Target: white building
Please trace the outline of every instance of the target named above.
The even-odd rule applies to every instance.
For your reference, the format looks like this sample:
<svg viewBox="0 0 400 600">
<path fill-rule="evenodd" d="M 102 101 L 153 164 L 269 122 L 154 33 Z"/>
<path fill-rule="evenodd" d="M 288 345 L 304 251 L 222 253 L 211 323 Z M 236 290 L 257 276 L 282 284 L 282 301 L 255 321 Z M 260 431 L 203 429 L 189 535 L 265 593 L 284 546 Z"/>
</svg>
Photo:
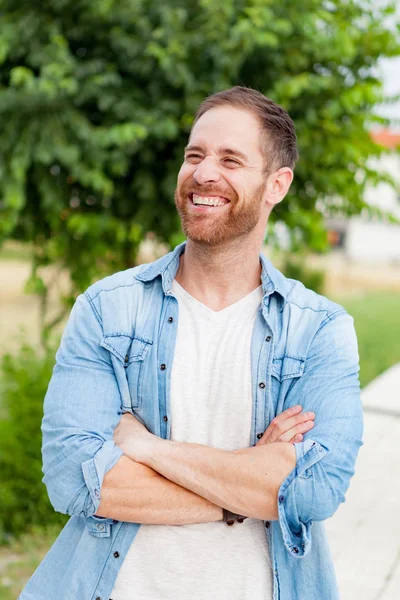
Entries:
<svg viewBox="0 0 400 600">
<path fill-rule="evenodd" d="M 329 238 L 333 246 L 338 246 L 342 248 L 347 258 L 356 262 L 381 263 L 400 263 L 400 226 L 378 218 L 360 215 L 344 219 L 333 219 L 328 221 Z M 400 220 L 400 153 L 396 151 L 400 144 L 400 134 L 385 130 L 380 130 L 371 134 L 375 142 L 387 148 L 389 152 L 384 154 L 380 159 L 374 161 L 370 166 L 379 171 L 387 172 L 397 181 L 399 186 L 397 190 L 387 183 L 383 183 L 367 189 L 365 199 L 367 203 L 393 215 Z"/>
</svg>

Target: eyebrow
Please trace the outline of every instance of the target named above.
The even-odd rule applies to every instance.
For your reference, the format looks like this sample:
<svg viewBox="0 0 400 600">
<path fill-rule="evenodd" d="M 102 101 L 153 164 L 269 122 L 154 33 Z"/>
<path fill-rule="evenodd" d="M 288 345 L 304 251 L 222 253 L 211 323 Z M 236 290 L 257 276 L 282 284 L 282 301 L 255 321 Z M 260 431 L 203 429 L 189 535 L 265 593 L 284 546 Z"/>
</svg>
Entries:
<svg viewBox="0 0 400 600">
<path fill-rule="evenodd" d="M 228 147 L 218 148 L 218 154 L 226 154 L 239 157 L 245 161 L 249 161 L 248 157 L 245 154 L 238 150 L 231 148 Z M 203 147 L 194 145 L 188 145 L 185 149 L 185 153 L 191 151 L 195 151 L 204 153 L 204 151 Z"/>
</svg>

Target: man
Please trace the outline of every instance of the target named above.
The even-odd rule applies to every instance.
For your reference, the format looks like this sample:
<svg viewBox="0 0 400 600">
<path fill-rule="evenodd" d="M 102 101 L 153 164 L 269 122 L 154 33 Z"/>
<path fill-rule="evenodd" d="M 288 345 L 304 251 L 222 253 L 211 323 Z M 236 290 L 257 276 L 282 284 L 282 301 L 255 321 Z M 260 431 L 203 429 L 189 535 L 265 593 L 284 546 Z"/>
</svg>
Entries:
<svg viewBox="0 0 400 600">
<path fill-rule="evenodd" d="M 199 600 L 333 600 L 339 597 L 322 521 L 333 515 L 347 490 L 362 437 L 362 416 L 359 391 L 357 346 L 352 321 L 343 308 L 283 277 L 260 252 L 272 207 L 283 200 L 291 183 L 297 154 L 295 129 L 287 112 L 255 90 L 237 87 L 207 98 L 197 112 L 177 184 L 175 200 L 188 241 L 154 263 L 119 273 L 95 284 L 76 301 L 57 356 L 57 362 L 45 400 L 43 430 L 44 481 L 55 509 L 72 517 L 22 593 L 21 600 Z"/>
</svg>

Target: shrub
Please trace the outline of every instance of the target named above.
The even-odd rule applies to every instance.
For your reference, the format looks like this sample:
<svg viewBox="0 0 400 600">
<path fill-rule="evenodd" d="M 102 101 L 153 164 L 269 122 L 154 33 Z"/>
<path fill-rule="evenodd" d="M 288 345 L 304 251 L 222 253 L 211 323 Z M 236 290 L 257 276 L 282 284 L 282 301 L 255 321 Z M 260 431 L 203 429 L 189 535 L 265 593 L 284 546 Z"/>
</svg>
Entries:
<svg viewBox="0 0 400 600">
<path fill-rule="evenodd" d="M 181 229 L 173 198 L 175 183 L 195 111 L 205 96 L 238 84 L 257 88 L 287 109 L 295 122 L 301 156 L 287 201 L 277 204 L 270 220 L 284 222 L 296 240 L 320 250 L 325 217 L 371 210 L 363 199 L 365 187 L 390 177 L 374 170 L 372 160 L 384 151 L 370 137 L 371 126 L 388 123 L 377 114 L 376 105 L 386 100 L 379 69 L 381 58 L 400 55 L 396 0 L 381 3 L 374 0 L 321 2 L 316 0 L 270 2 L 258 0 L 193 1 L 125 0 L 47 0 L 43 2 L 1 1 L 0 72 L 0 238 L 30 241 L 33 252 L 33 276 L 29 286 L 40 295 L 46 290 L 42 267 L 57 263 L 70 274 L 73 296 L 103 275 L 134 265 L 140 240 L 149 230 L 169 245 Z"/>
<path fill-rule="evenodd" d="M 282 270 L 286 277 L 300 281 L 308 288 L 320 294 L 324 294 L 325 282 L 325 275 L 324 271 L 308 267 L 306 261 L 306 257 L 302 255 L 298 257 L 289 256 L 285 259 Z"/>
<path fill-rule="evenodd" d="M 4 542 L 10 534 L 17 535 L 33 525 L 48 525 L 52 523 L 66 523 L 66 517 L 55 512 L 48 499 L 46 488 L 42 482 L 41 433 L 40 429 L 43 412 L 43 401 L 54 363 L 54 349 L 41 354 L 31 347 L 24 345 L 16 355 L 7 354 L 1 359 L 0 401 L 0 540 Z"/>
</svg>

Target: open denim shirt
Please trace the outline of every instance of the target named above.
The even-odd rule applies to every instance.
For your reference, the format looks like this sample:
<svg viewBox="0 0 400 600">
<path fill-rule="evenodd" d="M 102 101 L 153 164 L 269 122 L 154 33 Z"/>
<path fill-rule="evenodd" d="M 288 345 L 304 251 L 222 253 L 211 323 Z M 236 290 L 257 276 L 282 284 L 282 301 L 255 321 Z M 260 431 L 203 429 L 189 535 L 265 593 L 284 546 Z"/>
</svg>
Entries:
<svg viewBox="0 0 400 600">
<path fill-rule="evenodd" d="M 43 479 L 55 510 L 72 516 L 20 596 L 21 600 L 108 600 L 121 564 L 141 525 L 94 516 L 99 505 L 103 476 L 116 464 L 122 453 L 111 438 L 123 412 L 133 412 L 156 436 L 170 437 L 170 378 L 178 321 L 178 303 L 170 289 L 186 244 L 182 244 L 157 261 L 118 273 L 96 283 L 77 299 L 64 333 L 44 404 L 43 433 Z M 333 600 L 339 598 L 333 566 L 323 522 L 333 514 L 344 499 L 362 440 L 363 424 L 358 375 L 358 350 L 352 319 L 342 307 L 305 288 L 301 283 L 286 278 L 261 254 L 263 296 L 253 331 L 251 351 L 253 408 L 252 413 L 251 446 L 275 416 L 290 406 L 299 404 L 316 414 L 315 427 L 296 445 L 297 465 L 282 484 L 278 494 L 278 520 L 265 523 L 273 568 L 274 600 Z"/>
</svg>

